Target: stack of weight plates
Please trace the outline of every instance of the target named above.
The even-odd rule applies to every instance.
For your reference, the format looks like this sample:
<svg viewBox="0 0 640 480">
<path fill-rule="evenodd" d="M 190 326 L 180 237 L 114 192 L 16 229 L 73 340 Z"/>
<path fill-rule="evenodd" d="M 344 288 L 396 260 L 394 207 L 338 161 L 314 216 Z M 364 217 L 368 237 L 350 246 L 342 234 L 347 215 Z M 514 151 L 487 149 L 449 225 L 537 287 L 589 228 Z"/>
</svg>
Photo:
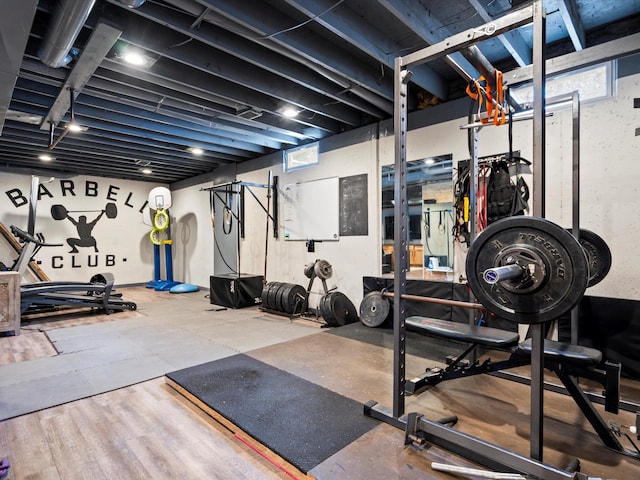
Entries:
<svg viewBox="0 0 640 480">
<path fill-rule="evenodd" d="M 262 307 L 265 309 L 291 314 L 301 313 L 302 304 L 305 298 L 306 290 L 301 285 L 279 282 L 269 282 L 263 287 L 262 296 Z"/>
</svg>

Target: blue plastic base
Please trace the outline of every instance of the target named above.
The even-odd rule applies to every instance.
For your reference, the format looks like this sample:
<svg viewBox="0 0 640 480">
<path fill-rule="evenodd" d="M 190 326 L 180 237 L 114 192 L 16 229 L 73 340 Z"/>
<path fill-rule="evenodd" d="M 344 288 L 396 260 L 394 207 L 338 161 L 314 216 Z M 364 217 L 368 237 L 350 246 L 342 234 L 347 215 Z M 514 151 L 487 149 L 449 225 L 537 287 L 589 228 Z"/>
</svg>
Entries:
<svg viewBox="0 0 640 480">
<path fill-rule="evenodd" d="M 165 281 L 161 280 L 156 282 L 156 284 L 154 288 L 155 291 L 168 291 L 172 288 L 180 283 L 181 282 Z"/>
<path fill-rule="evenodd" d="M 186 283 L 182 283 L 180 284 L 175 286 L 170 289 L 170 293 L 187 293 L 199 291 L 199 287 L 195 285 Z"/>
</svg>

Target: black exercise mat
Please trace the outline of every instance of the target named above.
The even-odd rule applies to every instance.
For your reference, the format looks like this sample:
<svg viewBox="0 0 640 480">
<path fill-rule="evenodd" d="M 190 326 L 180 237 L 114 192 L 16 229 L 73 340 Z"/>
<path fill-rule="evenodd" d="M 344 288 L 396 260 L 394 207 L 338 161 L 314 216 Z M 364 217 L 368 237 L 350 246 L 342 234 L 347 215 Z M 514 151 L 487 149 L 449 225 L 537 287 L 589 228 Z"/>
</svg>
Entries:
<svg viewBox="0 0 640 480">
<path fill-rule="evenodd" d="M 406 331 L 406 352 L 411 355 L 438 361 L 444 361 L 447 355 L 459 355 L 464 349 L 460 343 L 423 335 L 417 333 L 412 331 Z M 360 322 L 330 329 L 327 333 L 343 337 L 386 348 L 393 349 L 393 329 L 380 327 L 376 328 L 368 327 Z"/>
<path fill-rule="evenodd" d="M 238 354 L 215 361 L 170 373 L 166 376 L 274 452 L 305 473 L 313 468 L 380 423 L 362 414 L 364 405 L 301 378 L 242 354 Z"/>
</svg>

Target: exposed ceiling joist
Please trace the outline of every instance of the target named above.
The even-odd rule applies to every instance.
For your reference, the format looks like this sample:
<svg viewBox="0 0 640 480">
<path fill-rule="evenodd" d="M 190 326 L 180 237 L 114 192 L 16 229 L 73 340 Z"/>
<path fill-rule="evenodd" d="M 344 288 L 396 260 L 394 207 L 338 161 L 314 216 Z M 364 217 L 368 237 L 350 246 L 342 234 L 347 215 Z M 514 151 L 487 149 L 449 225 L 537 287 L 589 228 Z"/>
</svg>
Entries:
<svg viewBox="0 0 640 480">
<path fill-rule="evenodd" d="M 632 35 L 591 47 L 587 49 L 552 58 L 546 61 L 546 72 L 547 76 L 556 75 L 572 70 L 586 67 L 623 57 L 640 53 L 640 32 Z M 533 71 L 532 66 L 527 66 L 510 71 L 504 75 L 510 85 L 516 85 L 520 83 L 532 80 L 533 76 Z"/>
<path fill-rule="evenodd" d="M 511 30 L 497 37 L 518 64 L 520 66 L 530 65 L 532 61 L 532 54 L 531 49 L 526 43 L 518 30 Z M 471 5 L 486 24 L 491 22 L 494 18 L 480 0 L 468 0 Z M 506 10 L 507 0 L 498 5 L 502 6 L 502 11 Z M 493 4 L 495 2 L 489 2 Z"/>
<path fill-rule="evenodd" d="M 304 36 L 299 35 L 296 31 L 289 31 L 291 26 L 298 23 L 294 19 L 272 9 L 265 8 L 257 16 L 239 2 L 229 2 L 214 0 L 195 0 L 201 5 L 207 7 L 231 21 L 234 29 L 236 23 L 252 32 L 250 38 L 259 43 L 266 41 L 272 41 L 290 50 L 296 55 L 322 66 L 335 74 L 342 75 L 355 85 L 359 85 L 372 91 L 392 102 L 393 97 L 393 82 L 391 77 L 381 73 L 380 68 L 360 58 L 356 58 L 339 48 L 334 47 L 322 37 L 313 31 L 305 31 Z"/>
<path fill-rule="evenodd" d="M 504 33 L 503 39 L 490 35 L 466 49 L 441 51 L 428 62 L 410 63 L 413 54 L 464 32 L 477 32 L 489 20 L 499 26 L 502 17 L 529 6 L 532 0 L 251 0 L 149 0 L 133 4 L 127 0 L 0 0 L 0 163 L 3 169 L 100 175 L 153 182 L 198 181 L 218 168 L 235 165 L 352 130 L 371 132 L 370 125 L 392 117 L 394 97 L 393 62 L 400 55 L 413 73 L 406 99 L 409 112 L 465 96 L 466 80 L 493 73 L 494 66 L 506 72 L 528 62 L 533 29 L 526 25 Z M 548 71 L 565 70 L 636 51 L 640 40 L 640 5 L 637 0 L 606 2 L 599 0 L 540 0 L 547 11 L 547 45 Z M 73 101 L 78 122 L 90 129 L 82 134 L 69 134 L 50 152 L 56 159 L 46 164 L 37 158 L 49 145 L 48 132 L 38 127 L 51 111 L 56 122 L 70 120 L 68 87 L 80 92 Z M 96 55 L 90 69 L 82 64 L 101 22 L 123 32 L 113 47 Z M 44 63 L 39 54 L 50 29 L 60 32 L 57 50 L 65 59 L 58 68 Z M 147 63 L 136 66 L 125 62 L 124 47 L 135 47 L 147 56 Z M 563 57 L 579 48 L 571 38 L 570 30 L 583 31 L 585 38 L 577 57 Z M 512 84 L 527 76 L 528 64 L 503 77 Z M 70 10 L 77 13 L 73 28 L 59 28 Z M 287 105 L 295 108 L 299 115 L 288 118 L 282 108 Z M 204 148 L 203 155 L 195 155 L 191 146 Z M 575 12 L 563 19 L 562 7 Z M 438 98 L 424 93 L 439 90 Z M 614 41 L 602 49 L 592 46 Z"/>
<path fill-rule="evenodd" d="M 584 30 L 576 2 L 575 0 L 558 0 L 558 7 L 560 11 L 571 40 L 576 51 L 580 51 L 586 47 L 586 34 Z"/>
<path fill-rule="evenodd" d="M 358 14 L 352 10 L 331 0 L 284 0 L 290 5 L 296 8 L 339 37 L 372 56 L 375 59 L 390 68 L 394 67 L 394 59 L 403 48 L 391 40 L 384 33 L 362 23 Z M 437 97 L 443 99 L 448 97 L 448 89 L 444 79 L 427 65 L 422 65 L 412 70 L 412 81 Z M 331 7 L 337 5 L 335 9 Z"/>
</svg>

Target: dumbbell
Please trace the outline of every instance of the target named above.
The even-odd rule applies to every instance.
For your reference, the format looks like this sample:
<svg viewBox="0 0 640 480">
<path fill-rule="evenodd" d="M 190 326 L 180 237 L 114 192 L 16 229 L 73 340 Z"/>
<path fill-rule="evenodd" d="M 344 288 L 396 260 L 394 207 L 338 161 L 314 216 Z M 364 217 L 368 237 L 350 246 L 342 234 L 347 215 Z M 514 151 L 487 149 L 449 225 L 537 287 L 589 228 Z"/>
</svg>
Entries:
<svg viewBox="0 0 640 480">
<path fill-rule="evenodd" d="M 117 205 L 114 203 L 107 203 L 104 210 L 78 210 L 70 211 L 66 209 L 63 205 L 58 204 L 52 205 L 51 210 L 51 215 L 54 220 L 64 220 L 67 216 L 68 213 L 77 213 L 100 212 L 105 212 L 106 217 L 111 219 L 116 218 L 117 214 Z"/>
</svg>

